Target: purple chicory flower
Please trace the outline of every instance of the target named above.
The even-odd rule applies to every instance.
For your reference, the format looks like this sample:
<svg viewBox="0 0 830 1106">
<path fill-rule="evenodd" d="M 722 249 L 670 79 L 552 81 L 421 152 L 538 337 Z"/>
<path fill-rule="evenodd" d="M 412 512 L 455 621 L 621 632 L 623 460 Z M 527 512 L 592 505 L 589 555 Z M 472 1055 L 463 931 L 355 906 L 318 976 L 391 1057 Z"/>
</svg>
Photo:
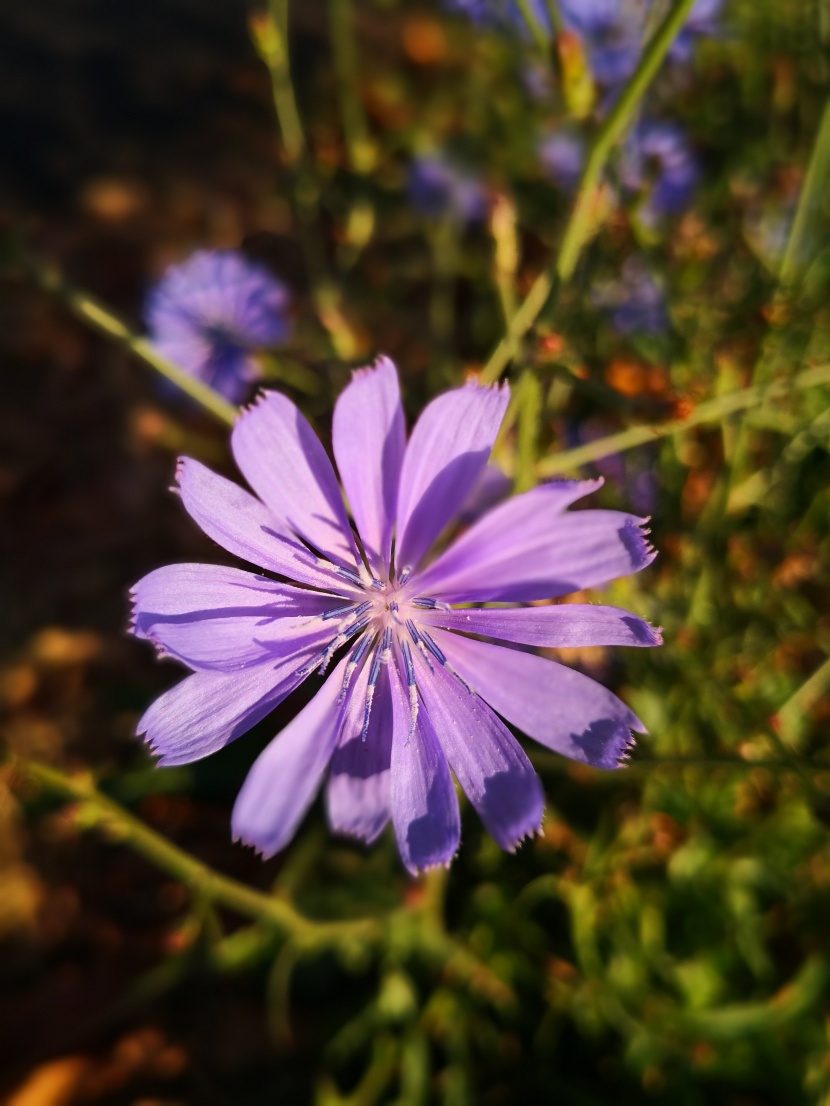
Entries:
<svg viewBox="0 0 830 1106">
<path fill-rule="evenodd" d="M 451 860 L 459 845 L 460 823 L 453 774 L 497 842 L 508 850 L 541 828 L 543 797 L 539 779 L 502 718 L 547 747 L 596 767 L 615 768 L 623 762 L 640 721 L 617 697 L 581 673 L 526 650 L 537 647 L 660 644 L 660 632 L 622 609 L 589 605 L 524 606 L 639 571 L 654 559 L 640 518 L 612 510 L 566 510 L 602 482 L 555 482 L 509 499 L 488 512 L 431 562 L 427 556 L 439 535 L 455 520 L 484 470 L 507 405 L 509 391 L 470 383 L 430 402 L 407 442 L 397 374 L 391 361 L 381 357 L 372 368 L 358 371 L 335 403 L 332 447 L 356 529 L 352 529 L 334 469 L 308 422 L 285 396 L 269 391 L 239 417 L 231 437 L 232 452 L 254 495 L 189 458 L 178 464 L 178 489 L 185 507 L 201 528 L 225 549 L 273 575 L 202 564 L 173 565 L 153 571 L 134 587 L 134 632 L 193 671 L 151 705 L 137 727 L 165 766 L 187 763 L 222 748 L 263 718 L 307 677 L 335 665 L 317 694 L 255 761 L 237 799 L 232 816 L 233 835 L 269 857 L 287 846 L 328 772 L 326 803 L 331 829 L 371 843 L 391 819 L 404 865 L 413 873 Z M 491 601 L 508 607 L 458 607 Z"/>
<path fill-rule="evenodd" d="M 410 167 L 407 185 L 408 195 L 414 207 L 427 217 L 436 219 L 448 216 L 463 225 L 483 219 L 487 210 L 487 193 L 481 182 L 454 164 L 441 153 L 419 155 L 414 159 Z"/>
<path fill-rule="evenodd" d="M 181 264 L 170 266 L 146 299 L 145 314 L 150 340 L 157 350 L 184 370 L 210 385 L 232 403 L 240 403 L 259 374 L 251 352 L 257 348 L 276 346 L 285 339 L 289 328 L 286 316 L 289 295 L 284 285 L 264 268 L 234 250 L 199 250 Z"/>
<path fill-rule="evenodd" d="M 525 17 L 515 0 L 444 0 L 444 6 L 449 10 L 467 16 L 471 21 L 479 26 L 493 28 L 511 26 L 525 34 L 529 33 Z M 551 33 L 551 22 L 546 0 L 529 0 L 529 5 L 532 16 L 545 31 Z"/>
<path fill-rule="evenodd" d="M 683 131 L 671 122 L 642 121 L 633 128 L 622 150 L 619 167 L 621 181 L 626 189 L 640 198 L 639 215 L 646 224 L 653 224 L 668 216 L 677 214 L 690 204 L 699 178 L 698 164 Z"/>
<path fill-rule="evenodd" d="M 642 51 L 645 25 L 650 5 L 648 0 L 558 0 L 561 19 L 565 29 L 578 35 L 583 43 L 595 81 L 610 88 L 621 84 L 633 73 Z"/>
<path fill-rule="evenodd" d="M 614 87 L 626 81 L 632 74 L 641 57 L 647 34 L 651 32 L 653 3 L 649 0 L 557 0 L 564 29 L 578 34 L 584 44 L 595 80 L 606 87 Z M 695 37 L 716 34 L 722 0 L 697 0 L 669 52 L 670 60 L 686 63 L 691 57 Z"/>
<path fill-rule="evenodd" d="M 539 159 L 544 169 L 554 182 L 569 193 L 575 189 L 582 174 L 586 151 L 585 137 L 576 130 L 564 127 L 542 138 L 538 146 Z"/>
<path fill-rule="evenodd" d="M 657 335 L 666 333 L 669 328 L 669 318 L 664 291 L 639 258 L 631 257 L 623 264 L 622 279 L 598 288 L 592 297 L 594 301 L 609 317 L 615 329 L 622 335 L 643 334 Z"/>
<path fill-rule="evenodd" d="M 698 37 L 713 37 L 717 35 L 720 29 L 719 22 L 723 6 L 723 0 L 697 0 L 692 9 L 683 27 L 671 47 L 670 56 L 673 60 L 681 62 L 688 62 L 691 58 L 694 46 L 694 40 Z"/>
</svg>

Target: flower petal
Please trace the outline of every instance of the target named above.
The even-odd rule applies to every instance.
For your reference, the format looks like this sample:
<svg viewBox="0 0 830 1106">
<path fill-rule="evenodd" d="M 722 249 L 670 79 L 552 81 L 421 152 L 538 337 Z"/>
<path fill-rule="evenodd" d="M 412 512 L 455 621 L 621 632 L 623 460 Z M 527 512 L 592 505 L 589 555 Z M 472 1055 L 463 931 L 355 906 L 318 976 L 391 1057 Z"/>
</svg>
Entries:
<svg viewBox="0 0 830 1106">
<path fill-rule="evenodd" d="M 299 649 L 303 642 L 325 643 L 335 632 L 316 621 L 316 616 L 342 605 L 342 598 L 296 588 L 242 570 L 206 564 L 182 564 L 163 567 L 143 577 L 132 590 L 135 636 L 152 641 L 161 652 L 199 670 L 217 668 L 224 671 L 286 656 Z"/>
<path fill-rule="evenodd" d="M 478 689 L 492 707 L 509 722 L 537 741 L 563 755 L 599 768 L 612 769 L 621 766 L 632 743 L 632 731 L 647 732 L 637 716 L 611 692 L 582 673 L 541 657 L 483 642 L 466 639 L 445 631 L 435 630 L 433 636 L 452 665 L 473 688 Z"/>
<path fill-rule="evenodd" d="M 663 644 L 660 630 L 625 610 L 608 606 L 585 604 L 561 604 L 550 606 L 540 606 L 503 609 L 468 609 L 447 611 L 439 610 L 419 612 L 419 621 L 451 630 L 538 647 L 572 648 L 586 646 L 613 645 L 646 647 Z"/>
<path fill-rule="evenodd" d="M 351 591 L 331 568 L 316 558 L 288 533 L 284 524 L 259 500 L 236 484 L 214 473 L 199 462 L 189 458 L 181 458 L 177 468 L 178 488 L 185 508 L 203 532 L 229 552 L 249 562 L 299 582 L 343 594 Z"/>
<path fill-rule="evenodd" d="M 408 692 L 401 678 L 397 665 L 393 662 L 388 666 L 391 685 L 394 716 L 391 762 L 391 789 L 390 804 L 400 855 L 407 870 L 413 874 L 441 864 L 448 864 L 457 850 L 460 839 L 460 817 L 457 797 L 446 756 L 437 739 L 432 723 L 422 708 L 419 712 L 415 730 L 410 739 L 411 718 Z"/>
<path fill-rule="evenodd" d="M 138 723 L 136 734 L 143 735 L 163 766 L 180 765 L 198 760 L 222 748 L 254 726 L 282 701 L 305 678 L 297 672 L 309 657 L 301 652 L 275 664 L 261 664 L 241 672 L 195 672 L 160 696 L 148 709 Z"/>
<path fill-rule="evenodd" d="M 346 663 L 345 658 L 334 670 L 310 703 L 270 743 L 253 764 L 236 800 L 232 816 L 233 837 L 252 846 L 265 857 L 273 856 L 288 844 L 313 800 L 336 746 L 342 719 L 342 710 L 339 699 Z"/>
<path fill-rule="evenodd" d="M 516 497 L 494 510 L 466 532 L 419 577 L 419 592 L 454 602 L 481 601 L 523 602 L 552 598 L 599 585 L 642 569 L 656 557 L 644 534 L 645 520 L 622 512 L 607 510 L 562 511 L 559 494 L 546 485 Z"/>
<path fill-rule="evenodd" d="M 338 563 L 354 566 L 357 562 L 357 555 L 344 504 L 331 463 L 313 429 L 295 405 L 286 397 L 276 392 L 263 392 L 255 403 L 241 415 L 234 426 L 231 437 L 232 451 L 241 471 L 255 492 L 276 516 L 315 548 Z"/>
<path fill-rule="evenodd" d="M 491 388 L 471 383 L 435 399 L 426 407 L 414 428 L 404 456 L 398 504 L 396 559 L 399 567 L 416 566 L 441 532 L 459 513 L 486 465 L 507 406 L 509 395 L 507 387 Z"/>
<path fill-rule="evenodd" d="M 474 806 L 488 831 L 502 848 L 512 850 L 528 835 L 537 832 L 541 825 L 544 801 L 541 785 L 532 765 L 516 740 L 483 700 L 437 663 L 430 673 L 420 653 L 416 653 L 419 689 L 430 720 L 451 767 L 462 788 Z M 443 633 L 442 639 L 453 635 Z"/>
<path fill-rule="evenodd" d="M 357 838 L 370 845 L 378 836 L 390 819 L 390 768 L 393 720 L 392 702 L 387 669 L 382 669 L 376 687 L 366 739 L 362 740 L 363 713 L 370 667 L 368 662 L 353 684 L 337 747 L 332 758 L 326 794 L 327 813 L 330 826 L 334 832 Z"/>
<path fill-rule="evenodd" d="M 401 469 L 405 446 L 405 423 L 396 368 L 390 359 L 381 356 L 372 367 L 355 371 L 349 384 L 339 397 L 334 409 L 332 433 L 334 455 L 355 522 L 371 565 L 377 570 L 388 569 Z"/>
</svg>

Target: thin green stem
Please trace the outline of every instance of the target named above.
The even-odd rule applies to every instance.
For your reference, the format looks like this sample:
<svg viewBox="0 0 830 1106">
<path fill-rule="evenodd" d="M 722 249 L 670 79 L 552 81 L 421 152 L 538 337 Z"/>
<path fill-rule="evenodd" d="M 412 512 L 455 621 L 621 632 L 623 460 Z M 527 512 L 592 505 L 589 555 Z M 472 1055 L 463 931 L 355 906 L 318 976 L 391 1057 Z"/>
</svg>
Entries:
<svg viewBox="0 0 830 1106">
<path fill-rule="evenodd" d="M 789 287 L 802 276 L 809 261 L 811 249 L 815 248 L 817 224 L 821 221 L 820 212 L 826 198 L 828 182 L 830 178 L 830 100 L 824 110 L 790 230 L 779 272 L 779 283 L 784 288 Z"/>
<path fill-rule="evenodd" d="M 101 792 L 88 775 L 71 776 L 53 767 L 14 756 L 8 764 L 20 777 L 68 801 L 79 804 L 78 823 L 85 828 L 95 828 L 128 847 L 187 886 L 195 898 L 224 907 L 287 936 L 296 946 L 306 950 L 357 942 L 370 946 L 381 944 L 398 925 L 406 926 L 414 949 L 438 962 L 448 974 L 457 976 L 470 987 L 502 1006 L 515 1000 L 511 989 L 483 962 L 445 931 L 441 915 L 442 875 L 427 876 L 423 910 L 397 909 L 384 916 L 340 921 L 315 921 L 302 916 L 288 900 L 260 892 L 216 871 L 166 839 Z M 226 939 L 212 950 L 217 967 L 231 970 L 246 963 L 249 955 L 256 956 L 263 942 L 258 939 L 231 949 Z"/>
<path fill-rule="evenodd" d="M 555 34 L 561 34 L 564 29 L 564 25 L 559 10 L 557 0 L 545 0 L 545 4 L 547 12 L 551 25 Z"/>
<path fill-rule="evenodd" d="M 342 313 L 338 288 L 329 276 L 325 245 L 321 229 L 320 210 L 321 189 L 299 113 L 291 73 L 288 46 L 288 0 L 269 0 L 268 10 L 253 19 L 250 24 L 252 38 L 257 51 L 270 72 L 273 98 L 287 163 L 293 177 L 293 203 L 318 319 L 324 329 L 337 356 L 347 360 L 356 355 L 356 343 L 352 331 Z"/>
<path fill-rule="evenodd" d="M 635 426 L 572 449 L 552 454 L 541 460 L 537 468 L 537 474 L 542 477 L 573 470 L 608 456 L 624 452 L 641 445 L 684 433 L 698 425 L 720 421 L 737 412 L 760 406 L 771 400 L 785 398 L 790 392 L 830 384 L 830 364 L 804 370 L 789 381 L 776 382 L 765 387 L 759 386 L 736 390 L 699 404 L 688 418 L 655 424 Z"/>
<path fill-rule="evenodd" d="M 596 229 L 597 198 L 603 172 L 611 151 L 630 123 L 641 99 L 658 70 L 696 0 L 675 0 L 668 14 L 650 41 L 637 68 L 596 135 L 584 167 L 571 216 L 565 229 L 557 258 L 552 270 L 545 270 L 537 278 L 515 316 L 506 336 L 501 340 L 482 371 L 481 380 L 486 383 L 495 381 L 506 366 L 517 343 L 532 327 L 545 305 L 557 282 L 566 283 L 571 279 L 583 248 Z"/>
<path fill-rule="evenodd" d="M 329 20 L 334 66 L 338 82 L 344 133 L 351 166 L 356 173 L 367 174 L 375 165 L 375 152 L 364 111 L 356 91 L 359 81 L 359 63 L 353 25 L 353 11 L 350 0 L 329 0 Z"/>
<path fill-rule="evenodd" d="M 89 776 L 70 776 L 54 768 L 34 761 L 15 759 L 11 765 L 24 777 L 57 795 L 80 804 L 84 821 L 101 829 L 186 885 L 194 895 L 276 928 L 307 945 L 332 944 L 343 938 L 363 939 L 370 942 L 379 939 L 382 927 L 380 920 L 371 918 L 351 921 L 315 921 L 305 918 L 289 903 L 279 898 L 262 893 L 214 870 L 169 841 L 99 791 Z"/>
<path fill-rule="evenodd" d="M 540 51 L 546 58 L 550 56 L 551 46 L 550 37 L 542 23 L 537 16 L 530 0 L 515 0 L 524 22 Z"/>
<path fill-rule="evenodd" d="M 788 700 L 777 712 L 776 721 L 784 748 L 797 745 L 806 729 L 811 710 L 830 689 L 830 658 L 828 658 Z"/>
<path fill-rule="evenodd" d="M 189 374 L 160 354 L 149 341 L 134 334 L 121 319 L 86 292 L 73 286 L 64 279 L 57 269 L 26 252 L 17 257 L 26 273 L 44 290 L 60 299 L 75 315 L 100 333 L 115 340 L 155 371 L 159 373 L 222 422 L 232 426 L 238 414 L 238 410 L 209 386 L 196 377 Z"/>
<path fill-rule="evenodd" d="M 287 39 L 288 7 L 287 0 L 270 0 L 267 12 L 254 19 L 251 24 L 255 45 L 271 76 L 272 94 L 282 136 L 286 159 L 290 165 L 297 165 L 307 150 L 306 138 L 297 106 L 291 74 Z"/>
</svg>

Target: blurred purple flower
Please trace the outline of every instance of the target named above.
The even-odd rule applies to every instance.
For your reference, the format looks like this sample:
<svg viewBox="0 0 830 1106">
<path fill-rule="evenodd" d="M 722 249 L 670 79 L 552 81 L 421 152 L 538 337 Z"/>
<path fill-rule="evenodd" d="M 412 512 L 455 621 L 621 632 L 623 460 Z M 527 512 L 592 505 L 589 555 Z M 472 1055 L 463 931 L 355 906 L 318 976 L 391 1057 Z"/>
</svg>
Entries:
<svg viewBox="0 0 830 1106">
<path fill-rule="evenodd" d="M 444 6 L 449 10 L 466 16 L 473 22 L 482 27 L 496 27 L 510 25 L 525 33 L 528 29 L 526 21 L 517 3 L 513 0 L 444 0 Z M 545 0 L 529 0 L 529 5 L 533 16 L 542 28 L 550 33 L 551 29 L 550 15 Z"/>
<path fill-rule="evenodd" d="M 637 258 L 629 258 L 623 266 L 622 279 L 597 290 L 593 297 L 594 301 L 610 318 L 615 329 L 623 335 L 642 334 L 662 335 L 669 329 L 669 319 L 664 291 L 642 263 Z"/>
<path fill-rule="evenodd" d="M 561 129 L 541 139 L 538 150 L 542 166 L 555 183 L 568 192 L 574 190 L 579 181 L 584 164 L 586 148 L 584 137 L 572 129 Z"/>
<path fill-rule="evenodd" d="M 620 161 L 620 178 L 625 188 L 641 197 L 640 215 L 646 223 L 652 223 L 681 211 L 690 204 L 699 178 L 699 168 L 691 148 L 682 130 L 670 122 L 642 121 L 633 128 L 623 148 Z"/>
<path fill-rule="evenodd" d="M 645 515 L 650 515 L 656 510 L 658 499 L 658 484 L 655 474 L 655 460 L 654 449 L 642 447 L 638 450 L 611 454 L 594 462 L 593 467 L 601 476 L 623 491 L 635 509 Z M 612 434 L 620 428 L 612 422 L 600 416 L 579 422 L 571 421 L 566 429 L 567 446 L 571 448 L 590 443 Z"/>
<path fill-rule="evenodd" d="M 600 485 L 597 481 L 551 483 L 505 501 L 476 522 L 430 564 L 426 556 L 440 534 L 454 521 L 483 472 L 507 405 L 509 391 L 470 384 L 432 400 L 407 441 L 396 368 L 383 357 L 370 369 L 359 370 L 336 402 L 332 446 L 357 533 L 352 529 L 333 467 L 307 421 L 286 397 L 269 391 L 239 417 L 231 437 L 232 452 L 255 495 L 188 458 L 178 464 L 178 489 L 185 507 L 201 528 L 229 552 L 299 586 L 238 569 L 199 564 L 172 565 L 148 574 L 134 589 L 134 633 L 194 671 L 149 707 L 137 728 L 166 766 L 191 762 L 219 750 L 263 718 L 306 678 L 340 660 L 316 695 L 256 760 L 234 804 L 233 835 L 270 857 L 288 844 L 328 772 L 327 809 L 331 829 L 371 843 L 391 819 L 404 864 L 411 873 L 450 861 L 459 846 L 459 810 L 452 773 L 498 844 L 509 850 L 541 827 L 543 790 L 527 757 L 500 717 L 551 749 L 602 769 L 620 766 L 641 723 L 621 700 L 579 672 L 527 651 L 527 647 L 660 644 L 660 632 L 622 609 L 589 605 L 524 606 L 639 571 L 654 559 L 640 518 L 612 510 L 566 510 Z M 453 608 L 453 604 L 507 603 L 499 608 Z"/>
<path fill-rule="evenodd" d="M 651 0 L 557 0 L 564 28 L 579 35 L 584 44 L 595 79 L 601 84 L 608 86 L 618 85 L 629 79 L 640 59 L 652 6 Z M 697 0 L 683 28 L 670 48 L 669 57 L 676 61 L 689 61 L 695 37 L 718 33 L 717 21 L 723 0 Z"/>
<path fill-rule="evenodd" d="M 151 341 L 157 350 L 187 372 L 202 379 L 234 404 L 241 402 L 251 383 L 259 375 L 251 354 L 255 348 L 274 346 L 285 339 L 289 328 L 286 315 L 289 299 L 285 286 L 265 269 L 234 250 L 201 250 L 180 264 L 171 266 L 146 298 L 145 315 Z"/>
<path fill-rule="evenodd" d="M 716 37 L 720 30 L 719 22 L 723 7 L 724 0 L 697 0 L 690 13 L 684 26 L 672 45 L 669 56 L 677 61 L 686 62 L 691 59 L 695 37 Z"/>
<path fill-rule="evenodd" d="M 414 207 L 429 218 L 440 218 L 449 216 L 461 224 L 474 222 L 485 217 L 487 209 L 487 193 L 481 182 L 455 165 L 441 153 L 419 155 L 414 159 L 410 167 L 407 188 L 410 200 Z"/>
<path fill-rule="evenodd" d="M 612 86 L 624 83 L 635 69 L 642 50 L 644 28 L 649 6 L 648 0 L 558 0 L 561 19 L 566 30 L 576 33 L 583 42 L 594 78 L 602 85 Z"/>
</svg>

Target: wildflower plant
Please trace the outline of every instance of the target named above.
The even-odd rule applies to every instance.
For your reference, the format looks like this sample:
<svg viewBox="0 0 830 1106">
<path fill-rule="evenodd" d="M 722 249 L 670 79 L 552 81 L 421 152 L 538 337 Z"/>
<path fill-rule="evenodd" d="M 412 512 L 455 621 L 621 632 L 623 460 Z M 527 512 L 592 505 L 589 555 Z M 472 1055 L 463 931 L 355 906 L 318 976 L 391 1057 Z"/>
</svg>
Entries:
<svg viewBox="0 0 830 1106">
<path fill-rule="evenodd" d="M 220 423 L 157 412 L 170 393 L 137 394 L 97 346 L 71 381 L 85 401 L 95 365 L 125 409 L 112 474 L 94 488 L 110 511 L 72 511 L 79 532 L 98 513 L 94 551 L 42 540 L 45 512 L 31 542 L 41 608 L 56 547 L 78 595 L 101 594 L 100 611 L 122 611 L 131 579 L 135 649 L 84 642 L 91 677 L 53 630 L 38 634 L 0 678 L 21 825 L 45 815 L 49 832 L 31 839 L 49 863 L 7 849 L 14 877 L 4 927 L 22 902 L 50 922 L 27 948 L 27 974 L 76 960 L 81 927 L 54 924 L 49 872 L 85 871 L 71 914 L 105 935 L 106 955 L 136 979 L 129 1003 L 154 1000 L 198 974 L 222 976 L 222 1002 L 164 1006 L 172 1037 L 243 1041 L 261 1053 L 248 1064 L 202 1050 L 196 1090 L 185 1065 L 164 1100 L 203 1094 L 247 1106 L 276 1091 L 319 1106 L 549 1101 L 810 1103 L 829 1100 L 824 1010 L 830 967 L 826 938 L 827 694 L 830 684 L 826 615 L 828 357 L 826 184 L 830 137 L 823 27 L 816 6 L 684 0 L 462 0 L 418 7 L 333 0 L 306 13 L 274 1 L 251 17 L 252 43 L 267 71 L 228 40 L 214 94 L 243 90 L 253 145 L 216 186 L 240 220 L 215 221 L 215 192 L 181 230 L 180 249 L 201 225 L 207 246 L 165 274 L 144 305 L 147 337 L 13 242 L 4 255 L 76 316 L 174 383 Z M 213 247 L 262 218 L 289 263 L 297 338 L 272 370 L 280 385 L 241 410 L 258 378 L 257 354 L 286 340 L 290 297 L 278 278 L 237 251 Z M 25 541 L 29 486 L 51 494 L 37 464 L 3 471 Z M 103 190 L 108 219 L 140 219 L 141 192 Z M 100 881 L 87 879 L 80 833 L 92 828 L 119 845 L 93 854 Z M 162 694 L 147 644 L 184 671 Z M 270 113 L 247 110 L 257 94 L 272 98 L 283 146 L 274 158 Z M 158 963 L 139 976 L 123 919 Z M 302 88 L 294 89 L 289 15 L 302 43 Z M 265 193 L 256 172 L 229 202 L 227 179 L 239 182 L 264 150 Z M 130 550 L 105 573 L 91 571 L 104 550 Z M 33 783 L 67 806 L 60 816 L 31 794 Z M 81 1028 L 70 1047 L 92 1056 L 100 1045 Z M 183 453 L 174 482 L 181 504 L 166 500 L 172 456 Z M 376 348 L 393 350 L 406 379 L 385 356 L 363 370 Z M 101 212 L 101 188 L 88 188 L 81 203 Z M 290 1034 L 294 1002 L 303 1011 L 302 1036 Z M 37 334 L 33 366 L 53 338 Z M 95 1027 L 110 1024 L 94 992 Z M 240 476 L 223 476 L 229 449 Z M 143 909 L 124 895 L 137 881 Z M 135 271 L 134 308 L 147 273 Z"/>
</svg>

